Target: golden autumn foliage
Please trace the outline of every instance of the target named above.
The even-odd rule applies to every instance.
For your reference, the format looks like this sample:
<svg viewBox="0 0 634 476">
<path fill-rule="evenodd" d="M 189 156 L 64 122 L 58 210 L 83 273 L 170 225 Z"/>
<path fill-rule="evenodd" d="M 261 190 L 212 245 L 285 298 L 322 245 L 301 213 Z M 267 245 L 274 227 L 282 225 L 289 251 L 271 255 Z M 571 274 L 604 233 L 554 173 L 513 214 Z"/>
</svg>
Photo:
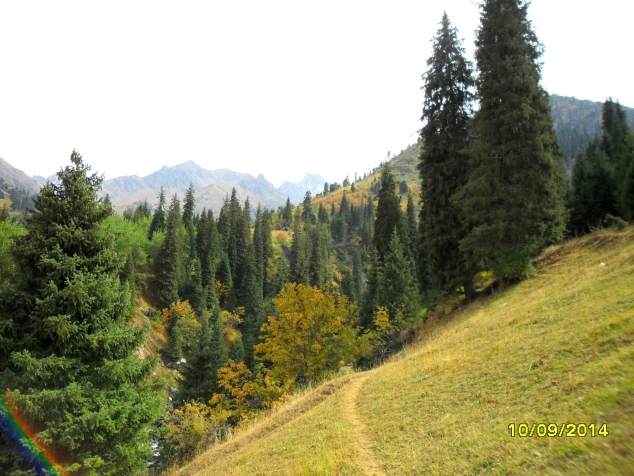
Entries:
<svg viewBox="0 0 634 476">
<path fill-rule="evenodd" d="M 376 309 L 373 321 L 374 325 L 373 329 L 367 331 L 358 339 L 358 354 L 362 357 L 370 357 L 383 358 L 398 339 L 403 319 L 400 309 L 396 316 L 391 317 L 387 307 L 381 306 Z"/>
<path fill-rule="evenodd" d="M 242 361 L 237 363 L 230 359 L 228 364 L 220 369 L 218 373 L 218 384 L 221 389 L 221 393 L 215 394 L 209 402 L 218 415 L 222 415 L 231 423 L 246 422 L 263 409 L 272 407 L 274 403 L 287 394 L 288 388 L 276 385 L 269 379 L 258 374 L 254 380 L 253 374 Z"/>
<path fill-rule="evenodd" d="M 339 369 L 342 364 L 352 361 L 355 355 L 356 339 L 354 324 L 356 308 L 346 297 L 328 289 L 322 292 L 319 288 L 293 283 L 287 285 L 273 301 L 280 317 L 270 316 L 261 329 L 263 342 L 255 347 L 258 359 L 266 368 L 264 373 L 274 381 L 292 386 L 318 380 Z"/>
<path fill-rule="evenodd" d="M 221 413 L 216 413 L 208 406 L 199 402 L 187 402 L 180 408 L 174 410 L 171 420 L 167 422 L 165 438 L 168 451 L 168 459 L 182 459 L 190 457 L 205 449 L 219 437 L 226 426 L 226 421 Z"/>
<path fill-rule="evenodd" d="M 233 342 L 241 336 L 239 329 L 239 325 L 243 322 L 243 315 L 245 314 L 245 310 L 243 306 L 240 306 L 232 311 L 221 311 L 223 326 L 223 335 L 224 343 L 226 350 L 231 349 Z"/>
</svg>

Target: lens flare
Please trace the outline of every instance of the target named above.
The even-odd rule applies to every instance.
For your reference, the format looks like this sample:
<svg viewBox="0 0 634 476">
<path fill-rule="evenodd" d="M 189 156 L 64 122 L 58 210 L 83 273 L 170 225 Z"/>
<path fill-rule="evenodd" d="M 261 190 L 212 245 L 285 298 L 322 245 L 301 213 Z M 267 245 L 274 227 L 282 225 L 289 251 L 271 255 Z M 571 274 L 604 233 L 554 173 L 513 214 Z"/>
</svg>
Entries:
<svg viewBox="0 0 634 476">
<path fill-rule="evenodd" d="M 51 452 L 45 446 L 38 442 L 33 433 L 29 428 L 13 406 L 0 393 L 0 429 L 13 447 L 36 472 L 40 476 L 65 476 L 65 473 L 57 467 L 55 460 Z"/>
</svg>

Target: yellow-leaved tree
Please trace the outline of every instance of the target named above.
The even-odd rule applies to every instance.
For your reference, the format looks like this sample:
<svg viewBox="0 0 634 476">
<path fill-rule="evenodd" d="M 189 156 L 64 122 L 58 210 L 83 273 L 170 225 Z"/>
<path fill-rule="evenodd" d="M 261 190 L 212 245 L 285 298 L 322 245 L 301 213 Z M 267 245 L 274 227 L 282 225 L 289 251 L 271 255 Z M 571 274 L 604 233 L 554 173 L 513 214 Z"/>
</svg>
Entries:
<svg viewBox="0 0 634 476">
<path fill-rule="evenodd" d="M 314 287 L 291 283 L 284 288 L 273 302 L 276 306 L 279 317 L 270 316 L 261 329 L 263 342 L 255 346 L 257 358 L 265 368 L 266 375 L 276 382 L 290 388 L 296 385 L 318 380 L 337 370 L 344 364 L 354 360 L 356 349 L 356 333 L 354 327 L 356 307 L 348 301 L 347 297 L 332 291 L 328 288 L 324 291 Z"/>
</svg>

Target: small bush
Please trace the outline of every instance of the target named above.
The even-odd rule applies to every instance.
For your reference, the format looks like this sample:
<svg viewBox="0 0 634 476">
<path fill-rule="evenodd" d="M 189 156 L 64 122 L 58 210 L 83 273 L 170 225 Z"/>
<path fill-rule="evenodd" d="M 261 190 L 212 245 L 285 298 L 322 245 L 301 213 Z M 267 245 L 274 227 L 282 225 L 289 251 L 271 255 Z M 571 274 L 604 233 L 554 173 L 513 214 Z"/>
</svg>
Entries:
<svg viewBox="0 0 634 476">
<path fill-rule="evenodd" d="M 605 218 L 605 223 L 607 227 L 614 227 L 619 231 L 623 231 L 625 230 L 627 226 L 627 222 L 621 218 L 619 217 L 614 216 L 608 213 Z"/>
</svg>

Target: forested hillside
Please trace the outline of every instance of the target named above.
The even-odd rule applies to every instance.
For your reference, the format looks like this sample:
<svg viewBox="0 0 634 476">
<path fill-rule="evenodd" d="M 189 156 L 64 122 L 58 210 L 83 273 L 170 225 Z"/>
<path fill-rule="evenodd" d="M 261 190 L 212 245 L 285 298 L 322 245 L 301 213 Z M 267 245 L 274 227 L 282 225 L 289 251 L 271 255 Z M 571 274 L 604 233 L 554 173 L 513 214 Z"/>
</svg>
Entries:
<svg viewBox="0 0 634 476">
<path fill-rule="evenodd" d="M 550 100 L 556 133 L 568 159 L 573 159 L 580 152 L 586 148 L 590 141 L 601 134 L 602 124 L 602 103 L 585 100 L 581 100 L 576 98 L 552 94 Z M 626 114 L 628 124 L 634 128 L 634 109 L 622 106 Z"/>
<path fill-rule="evenodd" d="M 179 467 L 213 445 L 220 444 L 197 470 L 216 475 L 247 472 L 417 474 L 422 472 L 464 474 L 492 471 L 556 474 L 572 469 L 609 475 L 610 462 L 624 470 L 631 459 L 631 367 L 621 363 L 631 361 L 631 224 L 634 217 L 634 137 L 624 108 L 610 99 L 601 105 L 601 134 L 579 149 L 570 180 L 566 180 L 565 153 L 556 134 L 556 123 L 581 117 L 572 106 L 557 120 L 541 83 L 541 46 L 528 19 L 528 4 L 520 0 L 484 0 L 476 39 L 475 64 L 468 62 L 458 30 L 443 15 L 423 79 L 423 125 L 418 142 L 362 176 L 324 184 L 317 195 L 306 191 L 300 204 L 287 200 L 255 203 L 245 190 L 273 193 L 263 176 L 234 176 L 232 171 L 201 171 L 193 162 L 161 170 L 152 178 L 130 178 L 105 184 L 76 150 L 67 166 L 37 191 L 31 213 L 0 216 L 0 473 L 12 476 L 78 474 L 141 474 Z M 507 440 L 506 428 L 525 421 L 594 424 L 597 435 L 607 423 L 612 441 Z M 256 449 L 230 436 L 281 407 L 265 428 L 277 428 L 293 420 L 286 441 L 271 438 Z M 117 213 L 114 200 L 150 190 L 158 196 L 155 205 L 141 199 Z M 384 364 L 423 338 L 425 346 L 407 357 L 410 365 Z M 223 175 L 222 194 L 195 189 L 213 174 Z M 221 457 L 236 444 L 248 449 L 227 463 Z M 196 182 L 182 179 L 195 172 L 205 175 Z M 610 230 L 565 243 L 601 228 Z M 293 418 L 326 401 L 305 418 Z M 314 393 L 308 389 L 334 378 Z M 462 316 L 447 327 L 447 316 Z"/>
<path fill-rule="evenodd" d="M 315 474 L 470 475 L 483 473 L 552 475 L 571 474 L 631 475 L 634 443 L 632 410 L 634 371 L 632 306 L 634 291 L 634 229 L 627 232 L 602 231 L 548 249 L 536 260 L 537 274 L 514 288 L 494 293 L 471 306 L 443 310 L 431 318 L 425 327 L 417 330 L 412 345 L 384 365 L 370 371 L 352 373 L 348 368 L 334 379 L 296 396 L 271 414 L 254 421 L 186 465 L 169 473 L 174 476 L 249 475 L 275 470 L 280 474 L 301 474 L 309 469 Z M 557 436 L 566 422 L 573 426 L 563 428 L 568 437 Z"/>
</svg>

